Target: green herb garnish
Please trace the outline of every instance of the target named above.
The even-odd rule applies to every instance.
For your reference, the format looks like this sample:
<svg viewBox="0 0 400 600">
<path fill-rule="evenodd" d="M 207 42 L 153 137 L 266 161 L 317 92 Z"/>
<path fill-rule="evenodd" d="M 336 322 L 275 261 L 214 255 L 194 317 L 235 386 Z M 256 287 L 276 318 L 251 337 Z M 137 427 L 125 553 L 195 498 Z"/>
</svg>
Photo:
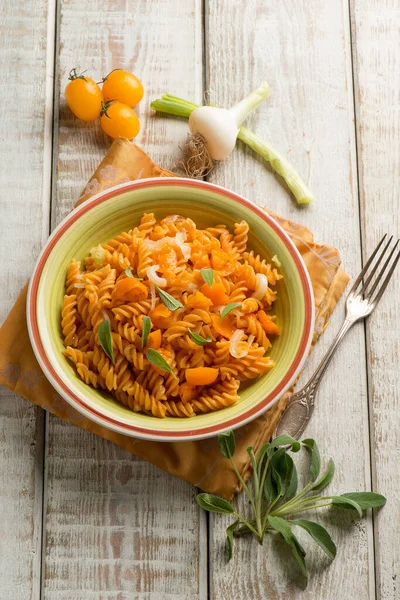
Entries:
<svg viewBox="0 0 400 600">
<path fill-rule="evenodd" d="M 386 502 L 385 496 L 371 492 L 357 492 L 325 496 L 319 494 L 332 480 L 334 473 L 334 463 L 330 459 L 324 472 L 320 475 L 321 461 L 317 443 L 312 439 L 307 439 L 300 442 L 287 435 L 280 436 L 261 447 L 256 458 L 252 446 L 247 449 L 253 469 L 253 484 L 251 489 L 246 485 L 233 460 L 236 447 L 233 431 L 228 431 L 218 436 L 221 454 L 231 462 L 232 467 L 250 502 L 253 515 L 249 518 L 238 514 L 231 503 L 211 494 L 205 493 L 197 495 L 197 501 L 204 510 L 217 513 L 232 514 L 236 520 L 226 529 L 228 558 L 232 557 L 234 537 L 252 533 L 261 545 L 266 533 L 279 533 L 290 548 L 307 582 L 307 572 L 305 558 L 306 554 L 293 532 L 294 527 L 299 527 L 306 531 L 309 535 L 332 560 L 336 555 L 336 547 L 329 533 L 322 525 L 306 519 L 296 518 L 300 513 L 329 506 L 356 510 L 361 518 L 363 510 L 383 506 Z M 302 448 L 306 448 L 310 453 L 309 483 L 298 492 L 298 480 L 296 467 L 290 453 L 297 452 Z"/>
<path fill-rule="evenodd" d="M 241 303 L 237 302 L 233 302 L 224 307 L 224 308 L 221 314 L 221 317 L 222 319 L 228 315 L 231 311 L 240 306 L 241 306 Z"/>
<path fill-rule="evenodd" d="M 146 314 L 143 318 L 142 327 L 142 336 L 141 347 L 143 348 L 146 346 L 148 339 L 149 334 L 151 330 L 152 324 L 150 317 L 149 318 Z"/>
<path fill-rule="evenodd" d="M 200 346 L 204 346 L 206 343 L 210 343 L 212 341 L 211 337 L 207 336 L 207 338 L 204 338 L 200 335 L 194 332 L 190 331 L 189 330 L 189 334 L 192 339 L 196 344 Z"/>
<path fill-rule="evenodd" d="M 143 279 L 139 277 L 134 276 L 131 270 L 132 269 L 128 267 L 128 268 L 124 269 L 126 270 L 124 271 L 127 276 L 127 277 L 135 279 L 139 281 L 142 281 Z"/>
<path fill-rule="evenodd" d="M 98 336 L 99 342 L 102 348 L 107 355 L 111 360 L 114 364 L 114 355 L 112 341 L 110 322 L 107 320 L 103 320 L 98 329 Z"/>
<path fill-rule="evenodd" d="M 150 348 L 147 352 L 146 356 L 150 363 L 164 371 L 171 373 L 176 380 L 177 377 L 166 359 L 162 356 L 160 352 L 159 352 L 154 349 Z"/>
<path fill-rule="evenodd" d="M 199 271 L 205 283 L 211 287 L 214 281 L 214 272 L 212 268 L 208 268 L 208 269 L 203 268 Z"/>
<path fill-rule="evenodd" d="M 157 288 L 160 298 L 165 305 L 172 311 L 174 311 L 180 308 L 183 308 L 183 304 L 177 300 L 169 294 L 158 287 Z"/>
</svg>

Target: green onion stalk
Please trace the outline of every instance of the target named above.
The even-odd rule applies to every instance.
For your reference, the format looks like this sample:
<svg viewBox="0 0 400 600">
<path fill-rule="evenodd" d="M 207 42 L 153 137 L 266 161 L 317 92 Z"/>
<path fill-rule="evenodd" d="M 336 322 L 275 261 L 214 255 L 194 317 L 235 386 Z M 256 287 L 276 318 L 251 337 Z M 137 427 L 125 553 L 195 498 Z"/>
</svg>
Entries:
<svg viewBox="0 0 400 600">
<path fill-rule="evenodd" d="M 250 130 L 240 125 L 238 136 L 239 139 L 270 164 L 271 168 L 282 177 L 294 196 L 298 204 L 308 204 L 315 198 L 294 168 L 283 155 L 279 152 L 269 143 L 265 141 Z M 197 104 L 169 94 L 164 94 L 161 99 L 154 100 L 150 105 L 152 109 L 158 112 L 186 118 L 188 119 L 193 111 L 200 107 Z"/>
</svg>

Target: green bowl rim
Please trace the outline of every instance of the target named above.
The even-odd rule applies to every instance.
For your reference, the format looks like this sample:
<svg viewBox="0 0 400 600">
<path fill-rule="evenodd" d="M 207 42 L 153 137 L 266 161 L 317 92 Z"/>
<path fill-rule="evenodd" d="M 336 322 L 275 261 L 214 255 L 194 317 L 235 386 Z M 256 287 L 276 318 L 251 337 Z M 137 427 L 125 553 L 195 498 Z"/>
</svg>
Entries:
<svg viewBox="0 0 400 600">
<path fill-rule="evenodd" d="M 203 181 L 176 177 L 158 177 L 127 182 L 113 187 L 99 193 L 76 208 L 58 225 L 47 241 L 39 257 L 29 284 L 27 299 L 27 323 L 31 344 L 37 359 L 47 379 L 66 401 L 89 419 L 116 432 L 143 439 L 162 441 L 183 441 L 201 439 L 214 436 L 224 431 L 242 426 L 272 407 L 292 385 L 303 365 L 311 344 L 314 328 L 314 309 L 313 290 L 309 275 L 303 260 L 297 249 L 281 226 L 265 211 L 245 198 L 223 187 Z M 126 424 L 103 414 L 87 404 L 83 396 L 79 397 L 71 392 L 68 387 L 55 371 L 41 341 L 37 316 L 37 306 L 39 283 L 45 265 L 54 247 L 69 227 L 84 214 L 103 202 L 111 200 L 123 192 L 160 185 L 193 188 L 220 194 L 230 201 L 246 207 L 257 215 L 277 234 L 288 250 L 299 274 L 304 298 L 305 315 L 301 340 L 297 353 L 285 375 L 266 398 L 262 398 L 250 408 L 229 421 L 192 430 L 169 431 L 157 430 L 158 419 L 154 418 L 154 427 L 150 428 Z"/>
</svg>

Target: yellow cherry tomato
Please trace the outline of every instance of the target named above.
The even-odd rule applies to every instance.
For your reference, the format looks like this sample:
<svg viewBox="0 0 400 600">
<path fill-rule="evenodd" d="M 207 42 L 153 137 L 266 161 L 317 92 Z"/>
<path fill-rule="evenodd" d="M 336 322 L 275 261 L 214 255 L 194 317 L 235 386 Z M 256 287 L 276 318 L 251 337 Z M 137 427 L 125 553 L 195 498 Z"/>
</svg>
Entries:
<svg viewBox="0 0 400 600">
<path fill-rule="evenodd" d="M 65 96 L 67 104 L 75 116 L 84 121 L 92 121 L 99 117 L 102 106 L 103 96 L 100 89 L 94 80 L 89 77 L 77 74 L 76 69 L 71 69 L 69 76 L 69 82 L 65 89 Z"/>
<path fill-rule="evenodd" d="M 104 104 L 101 113 L 100 123 L 104 132 L 113 138 L 118 138 L 131 139 L 137 136 L 140 130 L 140 121 L 132 108 L 120 102 L 109 102 L 111 103 Z"/>
<path fill-rule="evenodd" d="M 102 91 L 105 101 L 117 100 L 131 107 L 139 103 L 143 96 L 144 92 L 143 86 L 139 79 L 133 74 L 127 71 L 120 69 L 114 69 L 103 81 Z"/>
</svg>

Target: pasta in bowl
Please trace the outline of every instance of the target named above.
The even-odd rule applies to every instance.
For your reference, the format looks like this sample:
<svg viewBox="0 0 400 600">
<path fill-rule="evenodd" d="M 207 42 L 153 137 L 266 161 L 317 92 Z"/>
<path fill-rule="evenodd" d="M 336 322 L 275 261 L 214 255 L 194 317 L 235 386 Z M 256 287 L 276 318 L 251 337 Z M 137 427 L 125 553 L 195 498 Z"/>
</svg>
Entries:
<svg viewBox="0 0 400 600">
<path fill-rule="evenodd" d="M 202 438 L 241 425 L 269 408 L 293 382 L 308 351 L 313 329 L 313 304 L 311 287 L 305 267 L 296 249 L 276 222 L 263 211 L 228 190 L 202 182 L 171 178 L 132 182 L 101 193 L 77 209 L 57 228 L 40 257 L 30 284 L 28 299 L 28 324 L 33 347 L 46 376 L 62 396 L 85 415 L 110 428 L 133 436 L 161 440 Z"/>
<path fill-rule="evenodd" d="M 282 277 L 275 266 L 247 249 L 249 227 L 247 221 L 235 222 L 232 234 L 224 224 L 216 224 L 201 230 L 191 218 L 174 214 L 157 221 L 153 213 L 145 213 L 137 226 L 93 248 L 83 262 L 72 260 L 67 272 L 61 324 L 66 349 L 64 353 L 75 365 L 77 374 L 86 384 L 108 391 L 123 405 L 136 412 L 143 412 L 158 417 L 187 417 L 222 409 L 238 401 L 241 381 L 251 380 L 269 371 L 275 364 L 266 354 L 271 346 L 270 338 L 280 334 L 275 315 L 269 314 L 277 295 L 276 284 Z"/>
</svg>

